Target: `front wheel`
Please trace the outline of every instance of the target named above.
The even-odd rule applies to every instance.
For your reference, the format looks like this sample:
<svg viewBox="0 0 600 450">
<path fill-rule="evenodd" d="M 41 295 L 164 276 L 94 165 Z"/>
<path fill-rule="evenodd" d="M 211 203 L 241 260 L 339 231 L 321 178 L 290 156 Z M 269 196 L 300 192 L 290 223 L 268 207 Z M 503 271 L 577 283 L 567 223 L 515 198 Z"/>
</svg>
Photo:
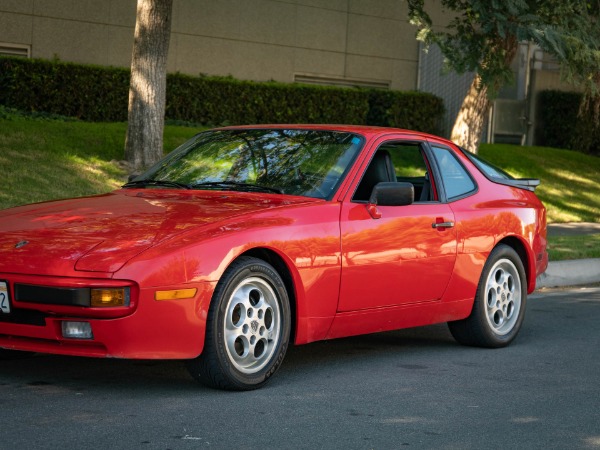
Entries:
<svg viewBox="0 0 600 450">
<path fill-rule="evenodd" d="M 521 327 L 524 318 L 527 296 L 525 271 L 521 260 L 514 249 L 506 245 L 501 244 L 492 251 L 484 267 L 477 290 L 472 311 L 469 317 L 463 320 L 448 323 L 452 335 L 461 344 L 481 347 L 496 348 L 507 346 L 515 339 Z"/>
<path fill-rule="evenodd" d="M 188 368 L 193 377 L 209 387 L 232 390 L 246 390 L 255 389 L 266 383 L 282 363 L 288 346 L 291 324 L 290 306 L 287 291 L 281 278 L 271 265 L 259 259 L 250 257 L 241 257 L 228 268 L 216 287 L 208 314 L 205 345 L 202 354 L 197 358 L 187 362 Z"/>
</svg>

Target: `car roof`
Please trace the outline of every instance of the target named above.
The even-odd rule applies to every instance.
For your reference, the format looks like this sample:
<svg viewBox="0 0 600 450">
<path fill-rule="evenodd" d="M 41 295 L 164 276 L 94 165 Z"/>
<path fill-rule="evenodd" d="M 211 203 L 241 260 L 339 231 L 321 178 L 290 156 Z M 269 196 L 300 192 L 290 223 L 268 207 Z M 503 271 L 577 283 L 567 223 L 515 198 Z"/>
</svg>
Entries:
<svg viewBox="0 0 600 450">
<path fill-rule="evenodd" d="M 355 133 L 372 137 L 376 135 L 382 135 L 398 133 L 412 135 L 416 137 L 427 139 L 430 138 L 444 141 L 450 143 L 450 141 L 434 135 L 422 132 L 398 128 L 376 126 L 364 125 L 332 124 L 260 124 L 258 125 L 249 125 L 231 126 L 215 128 L 217 130 L 233 130 L 256 129 L 284 129 L 337 131 Z"/>
</svg>

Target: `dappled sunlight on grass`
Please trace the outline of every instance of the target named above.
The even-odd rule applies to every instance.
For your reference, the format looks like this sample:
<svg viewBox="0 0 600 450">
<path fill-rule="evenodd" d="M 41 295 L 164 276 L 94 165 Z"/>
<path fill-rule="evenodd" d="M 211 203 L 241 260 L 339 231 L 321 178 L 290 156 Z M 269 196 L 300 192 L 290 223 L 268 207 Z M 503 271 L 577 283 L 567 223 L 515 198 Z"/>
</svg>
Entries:
<svg viewBox="0 0 600 450">
<path fill-rule="evenodd" d="M 105 161 L 95 157 L 82 158 L 82 157 L 71 155 L 66 158 L 71 162 L 78 172 L 88 180 L 98 186 L 98 188 L 104 190 L 113 190 L 124 184 L 127 180 L 127 174 L 117 165 L 116 161 Z"/>
<path fill-rule="evenodd" d="M 126 177 L 123 171 L 115 164 L 102 158 L 103 154 L 111 155 L 116 154 L 113 137 L 103 137 L 107 127 L 103 125 L 79 123 L 46 122 L 38 122 L 31 120 L 3 121 L 0 136 L 0 202 L 0 208 L 54 199 L 88 195 L 110 191 L 122 184 Z M 89 138 L 85 139 L 87 129 Z"/>
<path fill-rule="evenodd" d="M 563 169 L 546 169 L 546 171 L 556 179 L 562 180 L 564 182 L 574 182 L 579 185 L 586 186 L 593 189 L 598 187 L 598 181 L 589 178 Z"/>
<path fill-rule="evenodd" d="M 115 163 L 108 161 L 103 161 L 95 157 L 84 158 L 76 156 L 55 157 L 49 158 L 41 151 L 30 151 L 25 154 L 12 155 L 10 165 L 12 170 L 4 176 L 2 181 L 3 187 L 0 197 L 0 206 L 3 207 L 60 198 L 89 195 L 113 190 L 125 182 L 126 174 Z"/>
<path fill-rule="evenodd" d="M 126 123 L 100 123 L 39 121 L 17 118 L 0 121 L 0 209 L 15 205 L 52 199 L 98 194 L 113 190 L 125 182 L 127 175 L 115 161 L 122 160 Z M 501 144 L 485 145 L 481 147 L 480 155 L 519 178 L 539 178 L 542 183 L 536 192 L 548 209 L 549 222 L 591 221 L 600 223 L 600 158 L 565 150 L 536 147 L 521 147 Z M 165 154 L 201 130 L 177 126 L 166 126 L 164 139 Z"/>
<path fill-rule="evenodd" d="M 600 234 L 591 234 L 582 236 L 554 236 L 550 238 L 550 244 L 548 249 L 550 260 L 554 261 L 559 260 L 594 258 L 600 258 Z"/>
<path fill-rule="evenodd" d="M 24 118 L 15 118 L 10 120 L 0 119 L 0 209 L 23 204 L 48 200 L 98 194 L 112 191 L 126 182 L 127 175 L 117 162 L 122 159 L 126 127 L 126 123 L 91 123 L 81 122 L 43 121 Z M 166 152 L 181 144 L 200 130 L 181 126 L 165 127 L 164 139 Z"/>
<path fill-rule="evenodd" d="M 600 222 L 600 158 L 568 150 L 539 147 L 522 147 L 500 144 L 484 144 L 481 148 L 480 155 L 491 162 L 503 168 L 516 178 L 540 178 L 541 184 L 535 191 L 548 210 L 548 221 L 553 222 L 579 222 L 583 221 Z"/>
</svg>

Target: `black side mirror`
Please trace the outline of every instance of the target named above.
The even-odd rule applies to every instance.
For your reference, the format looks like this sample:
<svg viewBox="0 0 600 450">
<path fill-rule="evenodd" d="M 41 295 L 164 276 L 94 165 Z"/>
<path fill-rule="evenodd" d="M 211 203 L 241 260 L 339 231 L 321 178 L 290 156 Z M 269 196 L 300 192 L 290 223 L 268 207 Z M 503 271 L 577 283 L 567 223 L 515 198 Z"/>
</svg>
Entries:
<svg viewBox="0 0 600 450">
<path fill-rule="evenodd" d="M 403 206 L 412 204 L 414 201 L 414 187 L 412 183 L 404 182 L 380 182 L 374 186 L 373 190 L 369 199 L 369 203 L 381 206 Z"/>
<path fill-rule="evenodd" d="M 380 182 L 374 186 L 366 208 L 373 219 L 377 219 L 381 218 L 381 213 L 377 208 L 377 206 L 404 206 L 412 204 L 414 201 L 414 187 L 411 183 L 403 182 Z"/>
</svg>

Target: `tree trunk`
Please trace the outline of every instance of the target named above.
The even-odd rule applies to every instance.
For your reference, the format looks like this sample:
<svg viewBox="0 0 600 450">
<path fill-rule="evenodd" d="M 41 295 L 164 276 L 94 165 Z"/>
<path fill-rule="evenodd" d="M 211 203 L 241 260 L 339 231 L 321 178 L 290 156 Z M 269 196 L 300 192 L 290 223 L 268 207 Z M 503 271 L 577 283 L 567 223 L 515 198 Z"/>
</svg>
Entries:
<svg viewBox="0 0 600 450">
<path fill-rule="evenodd" d="M 138 173 L 158 161 L 163 156 L 163 137 L 166 94 L 166 67 L 170 36 L 172 9 L 172 0 L 138 0 L 135 33 L 132 56 L 128 112 L 128 125 L 125 144 L 125 159 L 129 162 L 131 173 Z"/>
<path fill-rule="evenodd" d="M 488 116 L 490 104 L 487 93 L 488 89 L 486 85 L 482 85 L 479 75 L 476 75 L 463 102 L 454 124 L 451 135 L 451 140 L 472 153 L 477 153 L 484 125 Z"/>
<path fill-rule="evenodd" d="M 479 74 L 476 74 L 455 121 L 450 139 L 472 153 L 478 153 L 482 132 L 488 116 L 491 103 L 489 99 L 490 94 L 495 97 L 505 81 L 502 76 L 498 76 L 484 84 Z M 518 51 L 518 40 L 516 35 L 508 35 L 503 38 L 496 40 L 492 47 L 492 53 L 487 57 L 494 59 L 495 54 L 502 55 L 502 65 L 508 69 Z M 485 60 L 479 64 L 485 66 L 494 65 L 489 61 Z"/>
</svg>

